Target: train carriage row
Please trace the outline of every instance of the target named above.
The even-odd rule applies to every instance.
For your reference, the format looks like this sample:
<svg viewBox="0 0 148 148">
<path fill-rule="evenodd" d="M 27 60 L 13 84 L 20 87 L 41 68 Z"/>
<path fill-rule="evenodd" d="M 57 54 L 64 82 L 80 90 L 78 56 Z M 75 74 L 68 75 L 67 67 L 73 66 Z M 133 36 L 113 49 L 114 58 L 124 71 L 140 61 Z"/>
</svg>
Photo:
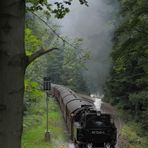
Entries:
<svg viewBox="0 0 148 148">
<path fill-rule="evenodd" d="M 104 146 L 106 148 L 114 148 L 116 141 L 116 128 L 114 124 L 110 122 L 111 116 L 107 114 L 101 114 L 96 111 L 94 107 L 94 104 L 92 100 L 87 100 L 83 99 L 70 89 L 60 85 L 52 84 L 51 87 L 51 93 L 57 100 L 59 104 L 62 113 L 69 132 L 71 136 L 71 138 L 78 148 L 85 148 L 89 147 L 96 148 L 100 146 Z"/>
</svg>

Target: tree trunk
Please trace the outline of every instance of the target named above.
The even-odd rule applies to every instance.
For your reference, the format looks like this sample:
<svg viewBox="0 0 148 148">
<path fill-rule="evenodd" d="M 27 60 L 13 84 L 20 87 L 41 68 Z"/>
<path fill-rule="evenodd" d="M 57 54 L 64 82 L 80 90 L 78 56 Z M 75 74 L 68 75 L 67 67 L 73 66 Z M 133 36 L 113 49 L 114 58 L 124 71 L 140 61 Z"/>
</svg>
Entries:
<svg viewBox="0 0 148 148">
<path fill-rule="evenodd" d="M 1 0 L 0 3 L 0 148 L 20 148 L 21 146 L 21 140 L 23 113 L 23 103 L 24 83 L 25 63 L 26 55 L 25 57 L 24 44 L 24 28 L 25 20 L 24 22 L 25 12 L 25 2 L 22 0 Z"/>
</svg>

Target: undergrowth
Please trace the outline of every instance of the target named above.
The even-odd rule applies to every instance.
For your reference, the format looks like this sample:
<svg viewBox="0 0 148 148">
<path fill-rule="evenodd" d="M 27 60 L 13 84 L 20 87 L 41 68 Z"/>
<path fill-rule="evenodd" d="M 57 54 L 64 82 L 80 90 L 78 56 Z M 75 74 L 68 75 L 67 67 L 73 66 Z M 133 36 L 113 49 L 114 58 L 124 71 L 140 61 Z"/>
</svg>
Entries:
<svg viewBox="0 0 148 148">
<path fill-rule="evenodd" d="M 147 131 L 146 131 L 143 129 L 141 124 L 136 122 L 132 117 L 131 115 L 130 115 L 126 112 L 122 110 L 118 110 L 118 114 L 121 119 L 122 121 L 123 119 L 120 138 L 121 139 L 120 143 L 120 147 L 123 148 L 148 148 L 148 135 Z"/>
<path fill-rule="evenodd" d="M 49 98 L 49 121 L 48 119 L 49 129 L 51 134 L 51 138 L 50 142 L 45 142 L 44 137 L 46 129 L 46 112 L 45 107 L 46 107 L 44 98 L 41 98 L 38 102 L 32 105 L 25 114 L 24 119 L 24 123 L 23 125 L 24 127 L 22 139 L 22 148 L 57 148 L 61 146 L 66 140 L 65 128 L 63 119 L 61 116 L 60 112 L 59 107 L 53 98 Z"/>
</svg>

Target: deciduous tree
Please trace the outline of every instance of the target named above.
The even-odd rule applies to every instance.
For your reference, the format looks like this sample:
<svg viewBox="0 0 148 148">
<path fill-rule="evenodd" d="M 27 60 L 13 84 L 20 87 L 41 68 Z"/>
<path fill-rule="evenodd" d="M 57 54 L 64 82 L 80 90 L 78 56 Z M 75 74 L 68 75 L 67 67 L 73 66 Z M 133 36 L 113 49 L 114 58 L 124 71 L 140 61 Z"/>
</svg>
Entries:
<svg viewBox="0 0 148 148">
<path fill-rule="evenodd" d="M 26 67 L 35 59 L 40 56 L 55 49 L 55 48 L 46 50 L 42 48 L 36 52 L 29 56 L 26 56 L 24 46 L 24 37 L 25 15 L 25 0 L 1 0 L 0 3 L 0 148 L 20 148 L 21 146 L 22 120 L 23 114 L 23 105 L 24 83 L 24 76 Z M 42 10 L 46 6 L 48 11 L 45 12 L 54 13 L 56 17 L 61 18 L 70 10 L 64 7 L 63 3 L 56 2 L 55 4 L 57 7 L 53 10 L 50 4 L 49 5 L 47 0 L 26 0 L 27 5 L 27 10 L 29 11 Z M 79 0 L 83 4 L 87 4 L 85 0 Z M 65 1 L 70 5 L 73 0 Z"/>
</svg>

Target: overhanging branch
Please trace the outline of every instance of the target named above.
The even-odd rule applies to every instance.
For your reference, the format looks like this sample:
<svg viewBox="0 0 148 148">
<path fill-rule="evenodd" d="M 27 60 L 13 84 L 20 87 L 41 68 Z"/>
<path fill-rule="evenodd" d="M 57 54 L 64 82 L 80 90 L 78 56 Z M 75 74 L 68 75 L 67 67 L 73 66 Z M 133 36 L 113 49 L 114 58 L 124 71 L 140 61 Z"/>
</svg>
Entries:
<svg viewBox="0 0 148 148">
<path fill-rule="evenodd" d="M 45 49 L 41 48 L 41 49 L 37 51 L 30 56 L 28 56 L 28 60 L 26 66 L 27 66 L 34 61 L 34 60 L 43 55 L 54 50 L 57 50 L 58 48 Z"/>
</svg>

